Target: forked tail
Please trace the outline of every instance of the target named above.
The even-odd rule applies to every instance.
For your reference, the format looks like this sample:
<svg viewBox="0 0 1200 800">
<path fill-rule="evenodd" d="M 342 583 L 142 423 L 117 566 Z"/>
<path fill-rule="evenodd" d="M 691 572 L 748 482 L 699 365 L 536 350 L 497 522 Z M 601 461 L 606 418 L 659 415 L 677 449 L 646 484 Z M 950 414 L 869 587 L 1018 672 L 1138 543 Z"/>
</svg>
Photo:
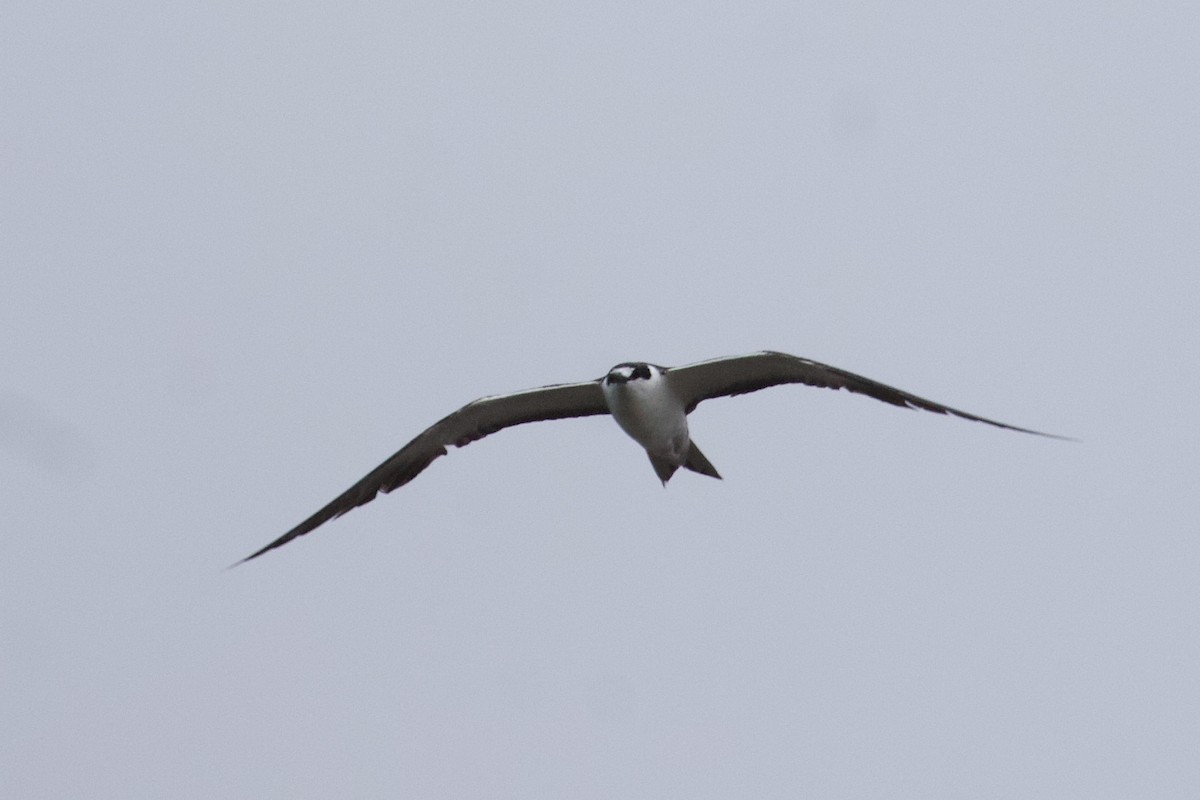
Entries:
<svg viewBox="0 0 1200 800">
<path fill-rule="evenodd" d="M 682 466 L 697 473 L 721 479 L 721 476 L 696 445 L 693 441 L 689 446 L 687 457 Z M 680 466 L 669 460 L 652 454 L 648 454 L 653 467 L 664 487 Z"/>
</svg>

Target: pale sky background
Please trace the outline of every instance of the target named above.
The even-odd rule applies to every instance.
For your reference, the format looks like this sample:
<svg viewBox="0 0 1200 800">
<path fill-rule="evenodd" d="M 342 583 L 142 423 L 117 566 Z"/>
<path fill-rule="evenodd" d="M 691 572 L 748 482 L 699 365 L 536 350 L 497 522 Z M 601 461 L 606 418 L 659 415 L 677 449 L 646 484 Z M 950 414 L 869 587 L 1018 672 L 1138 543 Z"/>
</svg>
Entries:
<svg viewBox="0 0 1200 800">
<path fill-rule="evenodd" d="M 299 3 L 23 2 L 6 2 L 0 45 L 0 784 L 10 798 L 1194 798 L 1200 783 L 1200 379 L 1200 13 L 1194 3 Z M 799 386 L 705 404 L 690 418 L 693 435 L 726 480 L 680 473 L 664 492 L 641 450 L 606 417 L 522 426 L 450 454 L 408 486 L 248 565 L 221 571 L 313 512 L 439 417 L 477 396 L 599 376 L 620 360 L 675 364 L 766 348 L 817 358 L 982 415 L 1083 439 L 1065 444 Z"/>
</svg>

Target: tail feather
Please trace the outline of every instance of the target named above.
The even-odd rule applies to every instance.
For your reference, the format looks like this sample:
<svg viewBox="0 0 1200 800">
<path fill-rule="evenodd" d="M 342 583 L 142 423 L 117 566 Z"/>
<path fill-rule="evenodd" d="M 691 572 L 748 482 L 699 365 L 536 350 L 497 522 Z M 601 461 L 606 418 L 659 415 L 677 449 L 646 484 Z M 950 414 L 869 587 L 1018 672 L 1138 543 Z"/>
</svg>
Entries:
<svg viewBox="0 0 1200 800">
<path fill-rule="evenodd" d="M 665 486 L 670 479 L 679 467 L 679 466 L 666 459 L 648 453 L 652 465 L 657 475 Z"/>
<path fill-rule="evenodd" d="M 695 444 L 691 442 L 687 456 L 682 466 L 692 471 L 718 479 L 722 477 Z M 665 486 L 681 465 L 676 464 L 667 459 L 648 453 L 649 458 L 657 475 Z"/>
<path fill-rule="evenodd" d="M 721 476 L 696 445 L 693 441 L 690 444 L 688 454 L 683 466 L 692 471 L 721 480 Z"/>
</svg>

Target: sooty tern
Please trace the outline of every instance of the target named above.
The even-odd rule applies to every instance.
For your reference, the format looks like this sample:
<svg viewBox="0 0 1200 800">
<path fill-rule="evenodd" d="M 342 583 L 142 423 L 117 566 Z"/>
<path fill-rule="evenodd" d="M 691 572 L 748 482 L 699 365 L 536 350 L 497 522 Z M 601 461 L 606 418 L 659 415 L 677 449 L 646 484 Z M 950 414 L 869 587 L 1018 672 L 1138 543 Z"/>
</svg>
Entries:
<svg viewBox="0 0 1200 800">
<path fill-rule="evenodd" d="M 531 422 L 611 413 L 620 427 L 646 450 L 654 470 L 664 485 L 680 467 L 719 479 L 720 475 L 690 438 L 686 417 L 704 400 L 747 393 L 775 385 L 797 383 L 863 394 L 893 405 L 951 415 L 1005 429 L 1060 439 L 1066 438 L 1011 425 L 961 411 L 823 363 L 778 352 L 764 351 L 751 354 L 715 359 L 677 367 L 663 367 L 643 362 L 628 362 L 615 365 L 603 378 L 579 383 L 560 384 L 477 399 L 435 423 L 326 506 L 277 539 L 237 563 L 244 563 L 311 531 L 330 520 L 410 482 L 435 459 L 446 454 L 448 446 L 461 447 L 503 429 Z"/>
</svg>

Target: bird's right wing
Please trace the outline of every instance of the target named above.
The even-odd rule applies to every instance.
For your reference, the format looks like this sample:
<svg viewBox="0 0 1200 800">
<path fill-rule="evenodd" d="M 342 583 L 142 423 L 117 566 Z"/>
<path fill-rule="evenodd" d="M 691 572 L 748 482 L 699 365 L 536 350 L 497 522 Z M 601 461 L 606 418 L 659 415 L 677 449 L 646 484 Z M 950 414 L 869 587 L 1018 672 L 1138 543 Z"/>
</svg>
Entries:
<svg viewBox="0 0 1200 800">
<path fill-rule="evenodd" d="M 609 413 L 599 380 L 578 383 L 554 385 L 503 395 L 480 398 L 464 406 L 431 426 L 331 502 L 285 534 L 237 563 L 244 563 L 311 531 L 328 521 L 372 500 L 381 492 L 387 493 L 411 481 L 438 457 L 446 454 L 449 446 L 461 447 L 505 428 L 531 422 Z"/>
</svg>

